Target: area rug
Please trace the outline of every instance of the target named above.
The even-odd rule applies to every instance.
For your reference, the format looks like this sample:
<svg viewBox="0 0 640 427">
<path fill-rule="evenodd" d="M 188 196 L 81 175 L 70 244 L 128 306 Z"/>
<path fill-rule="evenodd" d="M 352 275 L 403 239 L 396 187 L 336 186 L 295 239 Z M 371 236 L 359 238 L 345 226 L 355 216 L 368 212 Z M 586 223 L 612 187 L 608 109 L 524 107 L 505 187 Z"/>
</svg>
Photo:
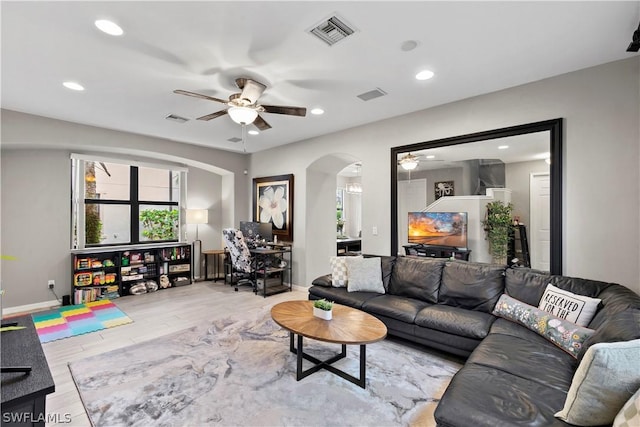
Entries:
<svg viewBox="0 0 640 427">
<path fill-rule="evenodd" d="M 43 343 L 110 328 L 134 322 L 110 300 L 101 300 L 77 305 L 65 306 L 60 307 L 54 310 L 38 313 L 32 315 L 33 321 L 41 343 Z"/>
<path fill-rule="evenodd" d="M 236 426 L 322 426 L 326 425 L 363 426 L 433 425 L 433 410 L 453 375 L 462 365 L 456 360 L 387 339 L 367 346 L 367 385 L 363 389 L 323 369 L 298 382 L 295 377 L 296 356 L 289 351 L 288 333 L 272 321 L 268 310 L 262 309 L 253 313 L 223 319 L 96 356 L 70 363 L 69 367 L 91 422 L 96 426 L 202 426 L 211 425 Z M 341 348 L 337 345 L 305 340 L 305 352 L 327 359 Z M 347 346 L 347 357 L 334 365 L 359 376 L 359 346 Z"/>
</svg>

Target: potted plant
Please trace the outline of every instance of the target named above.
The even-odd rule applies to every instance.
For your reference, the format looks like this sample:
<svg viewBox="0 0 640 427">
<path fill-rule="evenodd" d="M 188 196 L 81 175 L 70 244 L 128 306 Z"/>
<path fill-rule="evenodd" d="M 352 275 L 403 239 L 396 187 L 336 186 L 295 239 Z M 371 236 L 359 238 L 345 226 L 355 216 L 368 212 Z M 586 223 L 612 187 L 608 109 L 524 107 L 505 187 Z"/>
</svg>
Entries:
<svg viewBox="0 0 640 427">
<path fill-rule="evenodd" d="M 512 236 L 511 231 L 513 224 L 512 214 L 513 206 L 511 203 L 505 204 L 499 200 L 488 203 L 486 217 L 482 222 L 486 234 L 486 238 L 489 242 L 490 252 L 494 263 L 503 264 L 507 264 L 507 256 L 508 244 Z"/>
<path fill-rule="evenodd" d="M 315 300 L 313 304 L 313 312 L 314 316 L 321 318 L 325 320 L 332 320 L 332 312 L 333 302 L 325 299 L 321 299 L 319 300 Z"/>
</svg>

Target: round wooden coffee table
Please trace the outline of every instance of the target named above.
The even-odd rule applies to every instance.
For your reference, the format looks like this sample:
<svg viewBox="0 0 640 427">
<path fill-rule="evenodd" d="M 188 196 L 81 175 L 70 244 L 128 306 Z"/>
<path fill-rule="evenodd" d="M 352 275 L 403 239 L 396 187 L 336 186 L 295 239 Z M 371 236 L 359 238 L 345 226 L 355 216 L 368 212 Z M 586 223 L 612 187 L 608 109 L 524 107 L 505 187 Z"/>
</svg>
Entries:
<svg viewBox="0 0 640 427">
<path fill-rule="evenodd" d="M 290 339 L 290 351 L 297 355 L 297 381 L 321 369 L 325 369 L 365 389 L 366 373 L 366 344 L 373 343 L 384 339 L 387 334 L 387 328 L 382 322 L 373 316 L 360 310 L 334 303 L 332 320 L 324 320 L 313 316 L 313 301 L 302 300 L 282 302 L 272 307 L 271 316 L 278 325 L 289 331 Z M 342 349 L 340 353 L 329 359 L 322 361 L 303 352 L 303 337 L 331 343 L 341 344 Z M 360 345 L 360 378 L 355 377 L 333 366 L 334 362 L 346 357 L 346 345 Z M 303 358 L 313 363 L 313 367 L 303 371 Z M 297 334 L 297 349 L 294 345 L 294 338 Z"/>
</svg>

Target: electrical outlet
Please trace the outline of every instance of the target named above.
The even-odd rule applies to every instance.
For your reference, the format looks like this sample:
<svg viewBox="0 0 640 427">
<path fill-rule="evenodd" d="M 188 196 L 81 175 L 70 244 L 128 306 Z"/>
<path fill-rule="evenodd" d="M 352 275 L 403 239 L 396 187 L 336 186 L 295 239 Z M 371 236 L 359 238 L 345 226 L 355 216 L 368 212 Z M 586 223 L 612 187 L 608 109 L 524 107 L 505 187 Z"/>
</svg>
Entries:
<svg viewBox="0 0 640 427">
<path fill-rule="evenodd" d="M 54 289 L 55 285 L 55 280 L 51 279 L 49 280 L 48 281 L 48 289 Z"/>
<path fill-rule="evenodd" d="M 373 226 L 372 229 L 372 234 L 375 236 L 379 235 L 378 234 L 378 230 L 377 226 Z"/>
</svg>

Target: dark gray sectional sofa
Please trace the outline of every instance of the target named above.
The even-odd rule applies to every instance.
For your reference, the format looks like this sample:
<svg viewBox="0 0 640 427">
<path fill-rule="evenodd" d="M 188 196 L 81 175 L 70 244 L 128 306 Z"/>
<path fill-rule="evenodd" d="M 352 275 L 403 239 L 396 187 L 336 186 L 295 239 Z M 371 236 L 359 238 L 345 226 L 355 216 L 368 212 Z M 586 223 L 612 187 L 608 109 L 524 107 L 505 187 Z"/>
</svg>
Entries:
<svg viewBox="0 0 640 427">
<path fill-rule="evenodd" d="M 583 350 L 598 342 L 626 341 L 640 338 L 640 296 L 618 284 L 552 275 L 535 270 L 469 262 L 407 257 L 381 257 L 382 273 L 385 294 L 366 292 L 348 292 L 346 288 L 331 287 L 331 275 L 318 277 L 309 289 L 309 299 L 324 298 L 371 313 L 386 324 L 389 334 L 467 358 L 466 364 L 453 378 L 435 411 L 436 423 L 444 427 L 497 426 L 563 426 L 570 425 L 554 417 L 563 406 L 579 361 L 538 334 L 516 323 L 491 314 L 502 293 L 530 305 L 537 306 L 548 282 L 566 291 L 603 300 L 588 327 L 597 331 L 585 343 Z"/>
</svg>

